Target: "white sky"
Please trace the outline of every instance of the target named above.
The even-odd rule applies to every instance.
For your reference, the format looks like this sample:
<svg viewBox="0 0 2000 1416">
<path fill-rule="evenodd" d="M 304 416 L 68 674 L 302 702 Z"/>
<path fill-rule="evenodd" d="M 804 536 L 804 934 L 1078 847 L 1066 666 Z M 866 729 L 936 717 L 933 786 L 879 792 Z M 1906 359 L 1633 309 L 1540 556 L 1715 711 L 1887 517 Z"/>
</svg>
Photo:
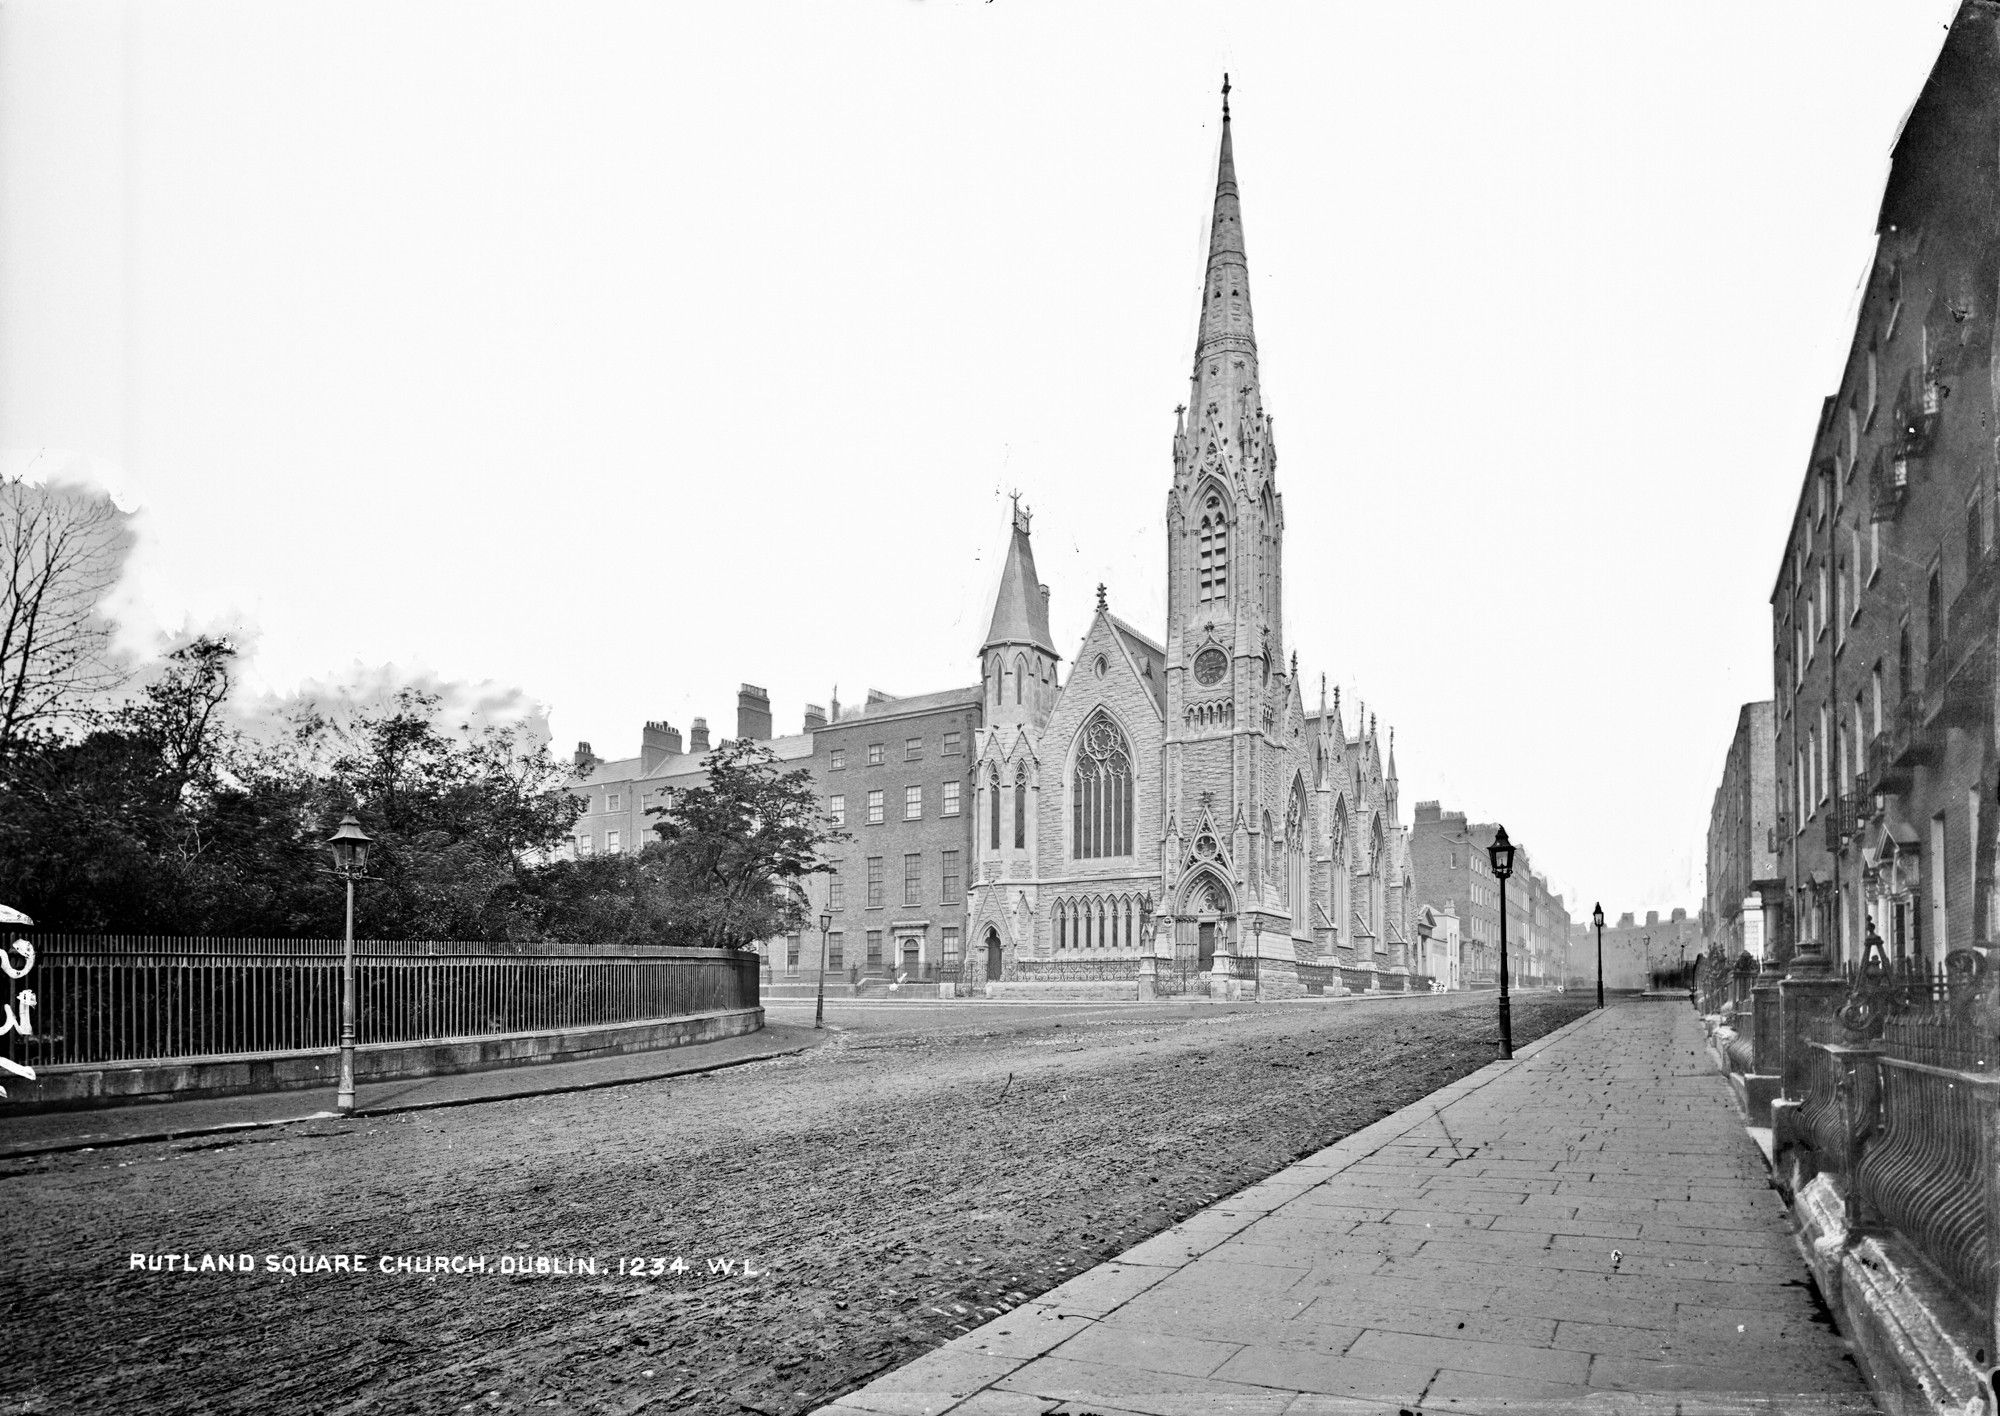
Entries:
<svg viewBox="0 0 2000 1416">
<path fill-rule="evenodd" d="M 804 702 L 971 683 L 1006 535 L 1006 490 L 1025 494 L 1060 649 L 1080 639 L 1100 579 L 1121 617 L 1160 631 L 1172 408 L 1185 397 L 1212 187 L 1220 71 L 1229 69 L 1266 403 L 1278 421 L 1290 643 L 1395 728 L 1405 794 L 1501 821 L 1581 909 L 1697 908 L 1706 817 L 1740 702 L 1771 695 L 1768 597 L 1817 412 L 1844 355 L 1892 137 L 1937 52 L 1954 0 L 1253 6 L 865 0 L 836 4 L 270 4 L 13 0 L 0 10 L 0 442 L 8 467 L 91 476 L 141 513 L 123 613 L 135 634 L 231 624 L 254 636 L 251 687 L 270 692 L 379 663 L 523 689 L 550 707 L 558 746 L 630 754 L 646 717 L 732 734 L 738 682 L 768 687 L 781 731 L 796 731 Z"/>
</svg>

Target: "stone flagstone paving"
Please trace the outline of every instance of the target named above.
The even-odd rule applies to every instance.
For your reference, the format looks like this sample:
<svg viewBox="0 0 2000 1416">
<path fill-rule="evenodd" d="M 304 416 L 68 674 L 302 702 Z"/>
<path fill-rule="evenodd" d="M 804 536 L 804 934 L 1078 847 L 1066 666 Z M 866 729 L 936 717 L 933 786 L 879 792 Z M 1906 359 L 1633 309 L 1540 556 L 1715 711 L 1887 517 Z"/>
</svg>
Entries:
<svg viewBox="0 0 2000 1416">
<path fill-rule="evenodd" d="M 1677 1416 L 1876 1412 L 1863 1378 L 1823 1313 L 1791 1238 L 1787 1215 L 1721 1076 L 1702 1064 L 1700 1024 L 1685 1003 L 1630 1000 L 1596 1012 L 1210 1208 L 1099 1267 L 822 1409 L 824 1416 L 1023 1416 L 1372 1413 L 1673 1413 Z"/>
</svg>

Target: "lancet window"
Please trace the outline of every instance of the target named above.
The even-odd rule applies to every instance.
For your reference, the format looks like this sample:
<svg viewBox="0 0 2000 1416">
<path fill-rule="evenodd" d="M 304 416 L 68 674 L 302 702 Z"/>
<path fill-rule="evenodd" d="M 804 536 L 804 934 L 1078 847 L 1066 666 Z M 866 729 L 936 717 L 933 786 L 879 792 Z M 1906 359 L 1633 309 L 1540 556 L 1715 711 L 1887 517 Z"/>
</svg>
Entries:
<svg viewBox="0 0 2000 1416">
<path fill-rule="evenodd" d="M 1199 603 L 1226 602 L 1228 582 L 1229 530 L 1227 518 L 1219 494 L 1211 493 L 1206 498 L 1198 528 L 1197 543 L 1197 599 Z"/>
</svg>

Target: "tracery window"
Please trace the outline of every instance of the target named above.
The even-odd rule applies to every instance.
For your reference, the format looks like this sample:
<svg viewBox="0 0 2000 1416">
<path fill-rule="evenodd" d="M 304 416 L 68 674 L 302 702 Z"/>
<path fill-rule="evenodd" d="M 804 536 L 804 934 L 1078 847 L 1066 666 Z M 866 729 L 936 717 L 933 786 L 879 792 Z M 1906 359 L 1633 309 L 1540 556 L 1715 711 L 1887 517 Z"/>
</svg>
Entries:
<svg viewBox="0 0 2000 1416">
<path fill-rule="evenodd" d="M 1229 526 L 1219 495 L 1211 493 L 1206 500 L 1198 531 L 1197 553 L 1197 598 L 1199 603 L 1226 601 L 1227 595 Z"/>
<path fill-rule="evenodd" d="M 1102 712 L 1090 718 L 1080 734 L 1071 783 L 1072 858 L 1089 859 L 1132 855 L 1133 846 L 1134 783 L 1130 749 L 1120 729 Z"/>
<path fill-rule="evenodd" d="M 1017 767 L 1014 792 L 1014 849 L 1026 849 L 1026 806 L 1029 790 L 1025 764 Z"/>
<path fill-rule="evenodd" d="M 1306 810 L 1303 786 L 1296 781 L 1285 828 L 1286 871 L 1284 900 L 1290 907 L 1294 935 L 1304 934 L 1309 917 L 1306 884 L 1306 858 L 1305 854 Z"/>
<path fill-rule="evenodd" d="M 1000 801 L 1001 791 L 999 775 L 996 768 L 990 770 L 988 788 L 990 823 L 989 849 L 996 852 L 1000 849 L 1001 833 L 1001 806 Z"/>
</svg>

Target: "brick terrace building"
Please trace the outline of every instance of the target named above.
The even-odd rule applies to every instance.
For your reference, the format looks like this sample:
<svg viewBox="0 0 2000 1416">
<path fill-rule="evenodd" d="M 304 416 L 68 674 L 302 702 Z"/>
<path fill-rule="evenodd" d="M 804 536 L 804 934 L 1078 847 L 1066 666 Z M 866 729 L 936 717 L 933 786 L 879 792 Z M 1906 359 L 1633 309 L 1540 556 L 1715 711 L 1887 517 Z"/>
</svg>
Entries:
<svg viewBox="0 0 2000 1416">
<path fill-rule="evenodd" d="M 828 968 L 859 965 L 866 971 L 888 972 L 957 965 L 961 956 L 968 874 L 972 866 L 972 750 L 981 719 L 981 689 L 977 685 L 906 698 L 873 694 L 860 712 L 840 717 L 814 733 L 815 750 L 809 760 L 828 810 L 853 838 L 831 849 L 837 874 L 810 882 L 815 914 L 828 900 L 834 919 Z M 774 973 L 815 972 L 819 940 L 791 940 Z"/>
<path fill-rule="evenodd" d="M 1413 903 L 1451 910 L 1457 916 L 1461 941 L 1460 976 L 1468 985 L 1498 980 L 1500 883 L 1493 877 L 1487 851 L 1498 829 L 1497 823 L 1469 823 L 1463 812 L 1445 812 L 1435 800 L 1416 804 L 1410 833 Z M 1533 871 L 1526 848 L 1516 842 L 1516 862 L 1507 890 L 1510 983 L 1555 982 L 1563 978 L 1571 922 L 1562 896 L 1549 888 L 1546 878 Z"/>
<path fill-rule="evenodd" d="M 835 921 L 827 942 L 830 972 L 855 966 L 877 973 L 954 963 L 961 947 L 970 847 L 970 751 L 980 720 L 980 689 L 975 686 L 903 699 L 872 691 L 863 706 L 844 715 L 836 698 L 831 719 L 820 705 L 806 705 L 802 733 L 774 738 L 768 697 L 760 687 L 744 684 L 739 694 L 737 738 L 763 742 L 784 765 L 808 768 L 828 814 L 854 837 L 829 852 L 837 871 L 806 881 L 812 917 L 830 911 Z M 577 789 L 588 805 L 573 831 L 574 853 L 636 851 L 654 836 L 648 810 L 664 805 L 672 790 L 701 783 L 711 745 L 706 720 L 697 717 L 685 751 L 679 731 L 663 721 L 644 725 L 641 756 L 606 762 L 593 758 L 588 744 L 579 744 Z M 764 942 L 773 980 L 817 974 L 821 941 L 815 936 Z"/>
<path fill-rule="evenodd" d="M 1992 528 L 2000 387 L 1991 366 L 2000 183 L 2000 6 L 1967 0 L 1898 139 L 1877 226 L 1877 247 L 1839 388 L 1825 400 L 1772 595 L 1778 835 L 1777 869 L 1790 904 L 1779 955 L 1796 938 L 1836 960 L 1856 960 L 1871 917 L 1893 953 L 1929 960 L 1989 936 L 1995 819 L 1994 650 L 1996 568 Z"/>
<path fill-rule="evenodd" d="M 1764 900 L 1782 908 L 1785 884 L 1777 869 L 1775 762 L 1771 701 L 1744 704 L 1725 761 L 1723 776 L 1713 800 L 1707 838 L 1707 892 L 1701 922 L 1708 946 L 1733 958 L 1746 951 L 1759 958 L 1765 957 Z"/>
</svg>

